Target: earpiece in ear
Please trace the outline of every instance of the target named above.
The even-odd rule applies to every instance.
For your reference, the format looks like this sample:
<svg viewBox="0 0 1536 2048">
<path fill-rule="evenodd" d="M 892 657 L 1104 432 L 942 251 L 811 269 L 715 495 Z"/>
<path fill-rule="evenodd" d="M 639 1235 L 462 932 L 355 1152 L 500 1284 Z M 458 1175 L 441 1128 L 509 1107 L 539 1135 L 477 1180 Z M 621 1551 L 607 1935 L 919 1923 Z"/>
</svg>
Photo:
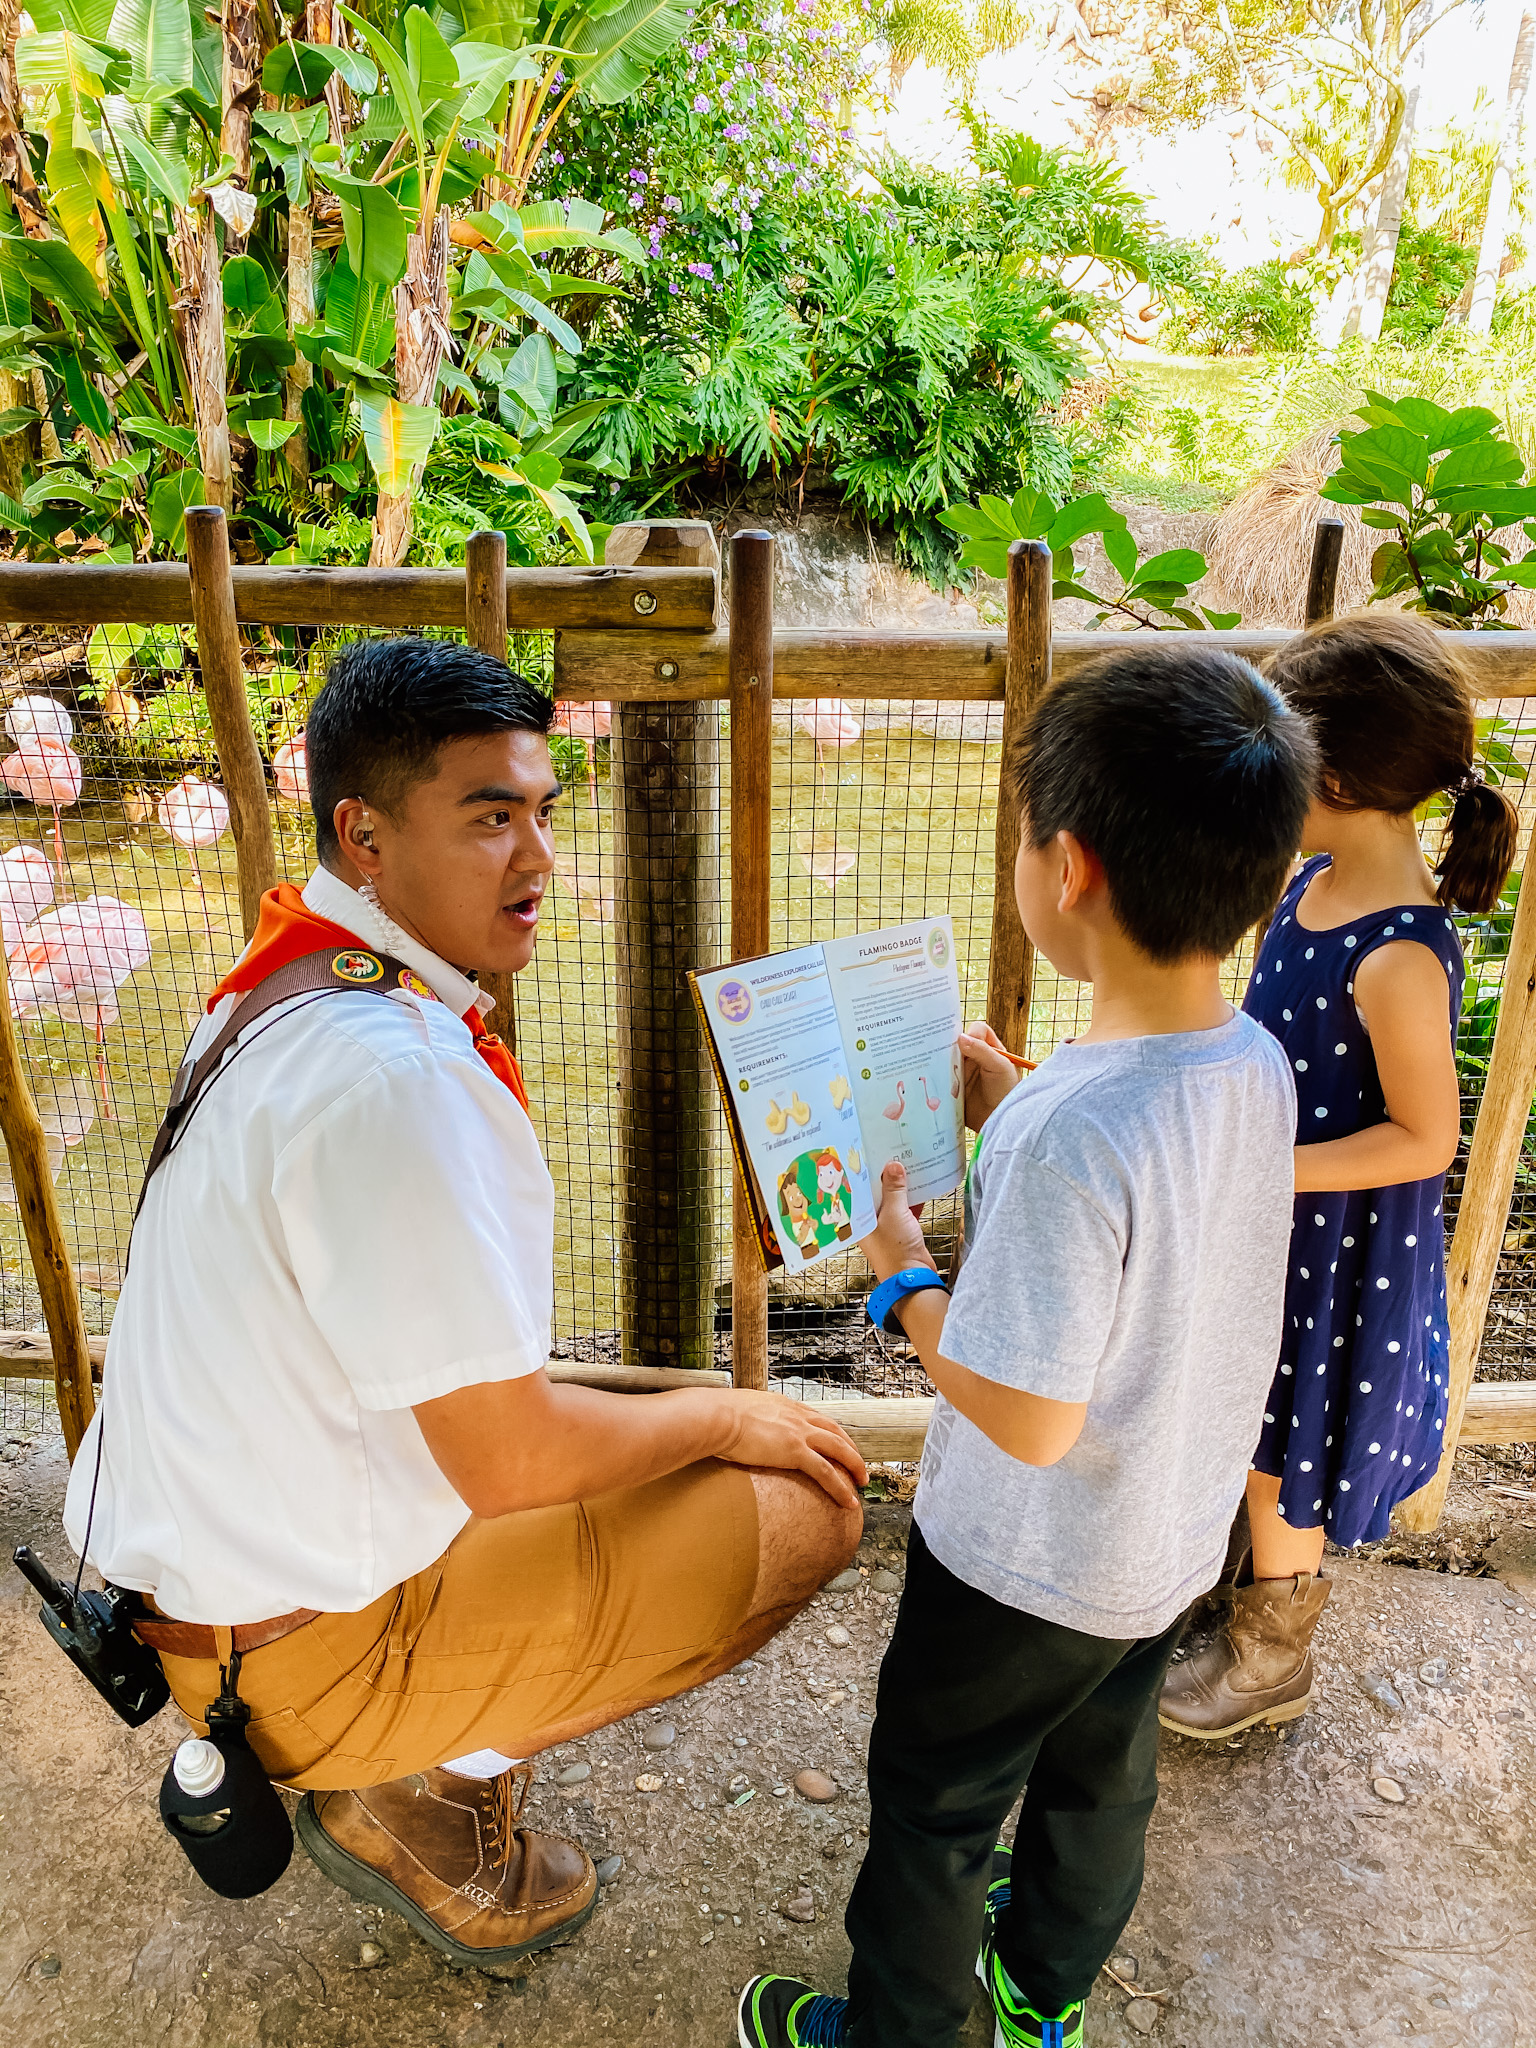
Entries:
<svg viewBox="0 0 1536 2048">
<path fill-rule="evenodd" d="M 374 837 L 371 817 L 365 813 L 360 820 L 358 834 L 359 842 L 371 850 L 374 846 Z"/>
</svg>

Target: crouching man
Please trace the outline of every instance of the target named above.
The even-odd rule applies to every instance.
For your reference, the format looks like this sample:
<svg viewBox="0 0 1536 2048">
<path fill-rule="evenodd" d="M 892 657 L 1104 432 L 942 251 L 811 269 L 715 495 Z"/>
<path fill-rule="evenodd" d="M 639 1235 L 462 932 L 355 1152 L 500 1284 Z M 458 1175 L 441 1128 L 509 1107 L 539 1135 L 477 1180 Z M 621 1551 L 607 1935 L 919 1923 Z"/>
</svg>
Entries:
<svg viewBox="0 0 1536 2048">
<path fill-rule="evenodd" d="M 258 931 L 195 1034 L 180 1116 L 147 1185 L 109 1346 L 103 1400 L 71 1475 L 65 1521 L 71 1541 L 106 1578 L 142 1596 L 138 1633 L 159 1652 L 176 1701 L 199 1728 L 226 1671 L 250 1709 L 249 1739 L 274 1779 L 305 1792 L 298 1832 L 320 1867 L 355 1895 L 394 1909 L 458 1964 L 505 1963 L 573 1933 L 594 1909 L 596 1873 L 578 1844 L 518 1825 L 530 1756 L 703 1682 L 760 1647 L 850 1558 L 860 1531 L 861 1458 L 840 1430 L 783 1398 L 707 1387 L 632 1398 L 549 1381 L 554 1199 L 515 1062 L 483 1022 L 490 1003 L 465 968 L 515 972 L 530 961 L 553 860 L 548 700 L 498 662 L 453 644 L 400 640 L 357 644 L 339 656 L 314 707 L 306 744 L 320 866 L 302 893 L 284 886 L 264 899 Z"/>
</svg>

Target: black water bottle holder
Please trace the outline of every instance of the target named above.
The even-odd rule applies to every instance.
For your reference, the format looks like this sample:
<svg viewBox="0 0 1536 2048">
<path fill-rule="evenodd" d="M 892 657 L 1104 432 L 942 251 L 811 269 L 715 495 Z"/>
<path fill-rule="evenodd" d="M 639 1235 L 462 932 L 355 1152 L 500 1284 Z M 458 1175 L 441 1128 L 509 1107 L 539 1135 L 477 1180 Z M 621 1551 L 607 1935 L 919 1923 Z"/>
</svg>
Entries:
<svg viewBox="0 0 1536 2048">
<path fill-rule="evenodd" d="M 224 1760 L 224 1774 L 218 1786 L 204 1796 L 186 1793 L 176 1779 L 174 1758 L 161 1784 L 160 1813 L 166 1828 L 186 1854 L 204 1885 L 224 1897 L 250 1899 L 269 1888 L 285 1872 L 293 1852 L 293 1830 L 286 1809 L 246 1736 L 251 1709 L 238 1695 L 240 1653 L 232 1653 L 229 1667 L 221 1667 L 221 1693 L 206 1711 L 208 1740 Z"/>
</svg>

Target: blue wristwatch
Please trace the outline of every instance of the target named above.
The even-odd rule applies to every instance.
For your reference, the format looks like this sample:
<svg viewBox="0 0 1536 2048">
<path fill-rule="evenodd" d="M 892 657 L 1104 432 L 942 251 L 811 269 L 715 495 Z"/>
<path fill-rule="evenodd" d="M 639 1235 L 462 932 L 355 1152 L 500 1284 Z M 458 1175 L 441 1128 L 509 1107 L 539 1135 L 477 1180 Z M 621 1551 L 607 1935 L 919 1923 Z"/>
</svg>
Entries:
<svg viewBox="0 0 1536 2048">
<path fill-rule="evenodd" d="M 931 1288 L 947 1289 L 943 1278 L 931 1267 L 919 1266 L 902 1270 L 876 1286 L 867 1298 L 866 1307 L 870 1319 L 877 1327 L 891 1334 L 905 1335 L 903 1327 L 895 1315 L 896 1308 L 906 1296 Z"/>
</svg>

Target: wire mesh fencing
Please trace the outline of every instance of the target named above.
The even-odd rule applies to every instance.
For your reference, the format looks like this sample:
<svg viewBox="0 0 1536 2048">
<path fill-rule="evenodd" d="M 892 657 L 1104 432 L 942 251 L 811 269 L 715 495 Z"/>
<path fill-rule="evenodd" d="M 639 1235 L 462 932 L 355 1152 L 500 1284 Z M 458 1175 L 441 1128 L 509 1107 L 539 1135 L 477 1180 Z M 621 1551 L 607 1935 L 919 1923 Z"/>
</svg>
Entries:
<svg viewBox="0 0 1536 2048">
<path fill-rule="evenodd" d="M 0 683 L 9 709 L 0 772 L 0 909 L 19 1033 L 91 1331 L 109 1327 L 143 1164 L 186 1039 L 242 945 L 235 861 L 190 628 L 0 629 Z M 714 702 L 692 706 L 686 735 L 663 765 L 643 721 L 604 706 L 560 706 L 552 746 L 567 793 L 558 818 L 556 866 L 534 962 L 517 983 L 516 1039 L 557 1192 L 555 1355 L 614 1360 L 656 1259 L 683 1234 L 708 1247 L 714 1282 L 702 1357 L 730 1363 L 731 1160 L 712 1080 L 699 1093 L 672 924 L 685 919 L 701 965 L 730 957 L 729 714 Z M 966 1016 L 985 1014 L 1002 706 L 889 700 L 842 703 L 836 719 L 790 699 L 774 710 L 770 938 L 775 950 L 946 911 L 952 917 Z M 927 1391 L 907 1348 L 872 1331 L 861 1309 L 869 1279 L 858 1254 L 842 1255 L 770 1289 L 769 1370 L 786 1389 L 879 1395 Z M 353 631 L 247 627 L 244 652 L 252 716 L 270 773 L 281 875 L 301 884 L 315 858 L 297 740 L 330 655 Z M 1536 1140 L 1527 1136 L 1483 1346 L 1486 1375 L 1536 1378 Z M 1470 994 L 1459 1049 L 1467 1133 L 1481 1092 L 1512 922 L 1514 886 L 1493 916 L 1463 921 Z M 1529 828 L 1535 812 L 1536 699 L 1484 705 L 1485 737 Z M 0 1324 L 36 1329 L 42 1319 L 7 1168 L 0 1167 Z M 1037 961 L 1026 1055 L 1037 1059 L 1087 1023 L 1086 992 Z M 37 1382 L 9 1381 L 0 1414 L 7 1431 L 46 1426 L 47 1406 Z M 553 640 L 527 633 L 513 643 L 516 664 L 548 686 Z M 926 1222 L 941 1263 L 954 1251 L 959 1199 L 933 1204 Z M 644 1156 L 636 1131 L 664 1129 L 671 1097 L 692 1104 L 657 1159 Z M 639 1073 L 654 1097 L 641 1120 L 619 1083 Z M 1228 993 L 1241 996 L 1252 943 L 1226 963 Z M 644 916 L 622 921 L 638 889 Z"/>
</svg>

